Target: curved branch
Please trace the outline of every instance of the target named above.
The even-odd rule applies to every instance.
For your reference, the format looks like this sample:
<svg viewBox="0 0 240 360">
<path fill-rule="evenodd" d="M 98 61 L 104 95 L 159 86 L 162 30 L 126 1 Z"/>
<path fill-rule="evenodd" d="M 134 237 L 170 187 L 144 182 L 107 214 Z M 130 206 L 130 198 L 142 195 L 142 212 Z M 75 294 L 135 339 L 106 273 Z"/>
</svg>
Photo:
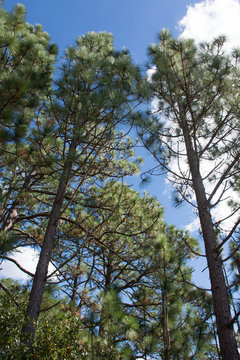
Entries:
<svg viewBox="0 0 240 360">
<path fill-rule="evenodd" d="M 19 269 L 28 275 L 32 277 L 36 276 L 35 275 L 22 267 L 15 259 L 9 258 L 10 257 L 0 255 L 0 257 L 1 259 L 13 262 Z"/>
</svg>

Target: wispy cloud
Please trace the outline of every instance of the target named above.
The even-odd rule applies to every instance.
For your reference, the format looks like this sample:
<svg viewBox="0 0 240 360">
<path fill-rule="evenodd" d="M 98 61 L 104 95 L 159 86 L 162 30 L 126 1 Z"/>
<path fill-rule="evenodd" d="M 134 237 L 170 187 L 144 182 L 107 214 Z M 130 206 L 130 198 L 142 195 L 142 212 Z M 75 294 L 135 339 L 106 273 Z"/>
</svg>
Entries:
<svg viewBox="0 0 240 360">
<path fill-rule="evenodd" d="M 179 22 L 179 28 L 181 32 L 180 38 L 193 38 L 198 43 L 212 40 L 220 35 L 225 35 L 227 39 L 224 50 L 230 53 L 233 48 L 240 48 L 240 0 L 206 0 L 195 4 L 188 6 L 187 13 Z M 218 221 L 224 217 L 227 217 L 231 211 L 227 204 L 228 200 L 232 198 L 236 201 L 237 194 L 230 189 L 229 190 L 224 199 L 216 208 L 214 208 L 212 213 L 216 221 Z M 231 228 L 238 215 L 236 213 L 235 216 L 226 220 L 224 224 L 226 230 Z M 209 172 L 213 166 L 212 162 L 205 161 L 201 165 L 205 172 Z M 199 220 L 196 219 L 186 227 L 191 231 L 195 230 Z M 215 184 L 206 181 L 205 185 L 207 192 L 211 192 Z M 215 196 L 215 200 L 218 197 L 223 189 L 222 187 Z"/>
</svg>

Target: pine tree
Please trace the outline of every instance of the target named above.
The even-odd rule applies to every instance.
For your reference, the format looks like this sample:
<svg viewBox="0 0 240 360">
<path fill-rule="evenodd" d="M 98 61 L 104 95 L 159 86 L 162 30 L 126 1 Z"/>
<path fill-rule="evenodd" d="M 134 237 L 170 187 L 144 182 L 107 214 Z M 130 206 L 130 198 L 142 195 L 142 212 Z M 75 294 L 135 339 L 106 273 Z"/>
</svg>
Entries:
<svg viewBox="0 0 240 360">
<path fill-rule="evenodd" d="M 146 194 L 142 198 L 134 190 L 123 184 L 110 181 L 100 188 L 93 187 L 77 204 L 84 203 L 86 213 L 76 212 L 77 217 L 74 221 L 72 216 L 71 228 L 67 226 L 65 230 L 66 238 L 61 235 L 61 247 L 65 251 L 59 256 L 58 248 L 53 258 L 64 275 L 63 280 L 68 279 L 63 286 L 64 292 L 69 295 L 71 308 L 82 316 L 86 325 L 94 332 L 94 342 L 97 341 L 99 350 L 102 345 L 104 354 L 111 357 L 105 347 L 117 352 L 130 351 L 129 343 L 136 332 L 133 331 L 138 324 L 131 316 L 127 304 L 121 302 L 122 297 L 126 298 L 127 302 L 131 302 L 131 294 L 142 282 L 146 283 L 148 277 L 153 271 L 149 258 L 145 255 L 144 248 L 150 245 L 161 227 L 161 219 L 162 209 L 154 198 Z M 84 317 L 86 313 L 92 314 L 93 324 Z M 114 305 L 119 311 L 113 311 Z"/>
<path fill-rule="evenodd" d="M 25 9 L 23 5 L 19 4 L 14 8 L 12 12 L 7 12 L 2 8 L 0 9 L 1 21 L 0 29 L 1 33 L 0 48 L 1 63 L 0 76 L 1 83 L 0 92 L 0 142 L 3 148 L 5 143 L 10 141 L 19 142 L 26 134 L 31 120 L 35 115 L 36 109 L 48 91 L 51 84 L 52 78 L 53 64 L 55 60 L 57 50 L 55 45 L 49 43 L 49 35 L 43 31 L 41 25 L 32 26 L 25 21 Z"/>
<path fill-rule="evenodd" d="M 196 241 L 183 231 L 179 231 L 172 226 L 167 227 L 162 219 L 162 209 L 156 200 L 146 194 L 142 198 L 133 190 L 121 184 L 111 181 L 101 188 L 94 188 L 88 192 L 89 199 L 82 199 L 82 203 L 89 207 L 87 213 L 81 214 L 79 207 L 78 220 L 72 218 L 71 226 L 65 228 L 65 237 L 61 231 L 60 249 L 64 249 L 59 257 L 59 246 L 53 258 L 61 272 L 64 293 L 68 294 L 70 301 L 69 305 L 72 312 L 80 315 L 91 333 L 94 353 L 110 359 L 126 352 L 145 358 L 152 355 L 172 360 L 178 354 L 181 358 L 193 358 L 200 359 L 207 353 L 214 353 L 213 336 L 208 321 L 211 316 L 211 296 L 202 291 L 195 289 L 191 283 L 192 269 L 187 265 L 187 261 L 192 255 L 191 249 L 196 249 Z"/>
<path fill-rule="evenodd" d="M 151 251 L 146 251 L 146 256 L 150 256 L 152 260 L 152 267 L 153 271 L 147 277 L 147 281 L 142 283 L 135 290 L 132 296 L 132 301 L 135 307 L 131 307 L 132 314 L 139 319 L 140 325 L 138 332 L 139 336 L 138 340 L 134 344 L 144 359 L 150 356 L 167 360 L 176 358 L 183 359 L 204 359 L 206 354 L 215 353 L 215 347 L 213 343 L 213 333 L 209 324 L 209 320 L 211 317 L 211 296 L 205 293 L 204 289 L 201 290 L 194 287 L 192 283 L 191 277 L 193 269 L 188 264 L 188 260 L 192 257 L 192 253 L 191 249 L 197 250 L 196 240 L 192 238 L 185 232 L 177 229 L 173 226 L 167 226 L 165 225 L 159 233 L 160 239 L 155 239 L 155 245 Z"/>
<path fill-rule="evenodd" d="M 34 178 L 33 169 L 29 164 L 30 160 L 31 146 L 28 136 L 31 131 L 31 125 L 50 89 L 52 81 L 53 65 L 55 61 L 57 50 L 56 46 L 49 43 L 49 35 L 43 31 L 41 25 L 32 26 L 25 21 L 25 9 L 23 5 L 16 5 L 12 12 L 8 12 L 2 8 L 0 10 L 1 21 L 0 26 L 1 37 L 0 42 L 0 55 L 1 59 L 0 74 L 0 170 L 1 177 L 0 190 L 0 238 L 1 254 L 8 252 L 18 240 L 10 231 L 18 217 L 18 207 L 23 201 L 22 195 L 30 188 Z"/>
<path fill-rule="evenodd" d="M 115 169 L 111 165 L 116 154 L 116 149 L 121 149 L 122 135 L 117 135 L 115 128 L 119 125 L 123 126 L 136 105 L 142 99 L 141 94 L 144 90 L 139 69 L 132 64 L 129 54 L 125 51 L 121 52 L 114 51 L 112 43 L 112 35 L 105 33 L 90 33 L 78 39 L 76 47 L 69 48 L 66 52 L 66 58 L 62 70 L 62 76 L 56 83 L 57 87 L 46 106 L 46 115 L 49 121 L 53 122 L 53 128 L 55 132 L 55 142 L 45 147 L 46 158 L 52 158 L 54 172 L 52 176 L 55 186 L 55 192 L 52 198 L 49 219 L 42 244 L 40 257 L 34 278 L 33 285 L 26 313 L 26 322 L 23 328 L 23 333 L 28 335 L 28 347 L 32 345 L 48 268 L 55 242 L 58 225 L 61 215 L 70 205 L 70 201 L 65 201 L 67 192 L 71 187 L 77 191 L 86 183 L 96 180 L 101 181 L 106 177 L 117 176 L 123 167 L 124 160 L 117 161 Z"/>
<path fill-rule="evenodd" d="M 230 58 L 224 55 L 222 48 L 225 39 L 220 38 L 209 44 L 203 44 L 198 49 L 192 40 L 175 40 L 166 30 L 160 34 L 160 44 L 154 44 L 148 49 L 154 71 L 151 80 L 152 91 L 157 100 L 157 110 L 160 116 L 146 121 L 140 125 L 142 127 L 141 134 L 145 145 L 152 153 L 162 171 L 169 172 L 171 179 L 179 194 L 176 199 L 180 202 L 186 200 L 194 206 L 198 213 L 203 237 L 210 276 L 214 308 L 222 359 L 239 359 L 237 347 L 230 310 L 228 295 L 223 272 L 221 254 L 222 248 L 238 225 L 238 219 L 227 236 L 220 233 L 221 245 L 218 241 L 217 232 L 221 231 L 220 221 L 215 225 L 212 211 L 224 198 L 231 181 L 239 171 L 238 163 L 239 159 L 239 96 L 236 85 L 239 78 L 238 65 L 233 65 Z M 175 159 L 176 167 L 171 167 Z"/>
</svg>

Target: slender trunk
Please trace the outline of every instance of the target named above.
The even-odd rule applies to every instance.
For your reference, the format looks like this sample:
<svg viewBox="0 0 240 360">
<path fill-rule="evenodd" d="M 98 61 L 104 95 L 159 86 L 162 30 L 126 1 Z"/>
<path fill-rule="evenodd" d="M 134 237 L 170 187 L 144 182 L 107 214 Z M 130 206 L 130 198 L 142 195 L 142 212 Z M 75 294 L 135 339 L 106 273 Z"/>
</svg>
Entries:
<svg viewBox="0 0 240 360">
<path fill-rule="evenodd" d="M 146 292 L 144 287 L 143 292 L 143 309 L 144 325 L 144 338 L 147 334 L 146 318 Z M 144 360 L 147 360 L 147 350 L 145 345 L 144 350 Z"/>
<path fill-rule="evenodd" d="M 192 177 L 192 180 L 197 202 L 200 222 L 205 246 L 206 254 L 210 277 L 213 300 L 214 312 L 216 317 L 217 329 L 221 353 L 223 360 L 239 360 L 239 355 L 234 330 L 231 321 L 231 316 L 228 295 L 223 272 L 222 260 L 218 251 L 217 250 L 217 239 L 210 211 L 210 205 L 207 199 L 201 175 L 199 169 L 199 158 L 193 149 L 188 131 L 189 130 L 183 129 L 189 165 Z"/>
<path fill-rule="evenodd" d="M 170 337 L 168 319 L 168 296 L 166 288 L 166 264 L 165 255 L 164 253 L 163 260 L 164 278 L 164 282 L 162 290 L 162 304 L 163 324 L 163 332 L 164 350 L 164 354 L 163 359 L 165 360 L 169 360 L 170 358 Z"/>
<path fill-rule="evenodd" d="M 70 298 L 73 303 L 74 301 L 74 306 L 76 306 L 75 300 L 76 300 L 78 284 L 79 279 L 80 275 L 78 271 L 74 276 L 74 280 L 73 285 L 72 293 Z M 77 268 L 79 269 L 81 262 L 82 258 L 80 256 L 78 257 Z"/>
<path fill-rule="evenodd" d="M 105 282 L 103 292 L 103 299 L 104 301 L 104 297 L 108 294 L 107 293 L 110 289 L 111 284 L 112 280 L 112 275 L 113 269 L 111 259 L 111 255 L 107 255 L 109 256 L 108 261 L 106 265 L 106 271 Z M 102 306 L 100 315 L 99 330 L 99 336 L 104 336 L 104 321 L 106 320 L 103 307 L 103 303 Z"/>
<path fill-rule="evenodd" d="M 26 342 L 29 349 L 31 348 L 34 338 L 38 318 L 47 275 L 49 263 L 50 262 L 55 241 L 55 236 L 62 208 L 64 198 L 71 171 L 74 156 L 77 144 L 77 140 L 75 137 L 71 143 L 67 158 L 64 164 L 61 176 L 60 176 L 58 189 L 55 198 L 50 215 L 49 221 L 47 226 L 41 251 L 34 278 L 25 317 L 25 322 L 22 329 L 22 333 L 28 338 Z"/>
</svg>

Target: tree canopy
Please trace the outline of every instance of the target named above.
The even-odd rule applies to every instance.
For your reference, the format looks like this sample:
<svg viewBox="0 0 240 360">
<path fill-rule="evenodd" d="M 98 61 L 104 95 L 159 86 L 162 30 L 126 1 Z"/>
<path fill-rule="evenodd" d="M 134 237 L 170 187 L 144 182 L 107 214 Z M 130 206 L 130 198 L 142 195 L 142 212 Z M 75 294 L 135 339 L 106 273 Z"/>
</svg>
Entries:
<svg viewBox="0 0 240 360">
<path fill-rule="evenodd" d="M 57 49 L 40 25 L 33 27 L 25 21 L 25 8 L 18 4 L 11 13 L 1 8 L 0 127 L 0 260 L 13 262 L 30 277 L 29 283 L 19 283 L 11 279 L 1 279 L 0 284 L 0 357 L 7 359 L 160 359 L 165 360 L 186 359 L 239 359 L 235 332 L 239 325 L 239 300 L 236 295 L 239 285 L 239 198 L 231 194 L 239 194 L 239 78 L 238 51 L 233 52 L 232 58 L 223 52 L 224 37 L 196 46 L 193 40 L 176 40 L 166 31 L 161 32 L 158 44 L 151 45 L 149 49 L 151 76 L 144 75 L 142 69 L 134 63 L 128 50 L 115 51 L 113 44 L 113 36 L 105 32 L 91 32 L 78 38 L 75 44 L 67 49 L 60 65 L 56 64 Z M 172 183 L 177 204 L 186 201 L 193 206 L 200 222 L 201 237 L 205 246 L 205 254 L 200 254 L 199 242 L 186 231 L 164 223 L 164 210 L 156 198 L 146 193 L 139 193 L 126 183 L 128 178 L 141 172 L 142 159 L 135 155 L 137 141 L 135 128 L 139 135 L 141 145 L 151 152 L 156 165 L 148 174 L 167 176 Z M 211 282 L 211 290 L 200 288 L 193 283 L 191 261 L 194 256 L 206 256 Z M 30 273 L 12 257 L 15 252 L 27 248 L 34 249 L 40 254 L 35 274 Z M 217 209 L 225 201 L 226 213 L 218 217 Z M 152 100 L 155 105 L 154 109 L 146 110 Z"/>
<path fill-rule="evenodd" d="M 235 177 L 239 175 L 239 94 L 236 85 L 239 80 L 238 52 L 234 52 L 232 58 L 223 53 L 224 38 L 219 38 L 210 43 L 204 43 L 197 47 L 192 40 L 176 40 L 166 31 L 160 32 L 159 43 L 153 45 L 148 49 L 154 71 L 151 77 L 151 88 L 157 102 L 157 116 L 151 118 L 147 117 L 139 122 L 140 134 L 145 145 L 153 155 L 158 164 L 154 171 L 167 172 L 177 192 L 176 201 L 180 203 L 186 201 L 195 208 L 200 222 L 200 226 L 205 247 L 205 254 L 208 265 L 221 352 L 224 359 L 230 358 L 235 359 L 239 358 L 234 332 L 229 303 L 227 286 L 225 282 L 223 263 L 232 256 L 222 259 L 223 248 L 232 237 L 239 224 L 240 218 L 236 216 L 240 204 L 236 201 L 226 202 L 233 195 L 229 192 L 235 190 L 234 183 Z M 218 218 L 213 213 L 224 200 L 226 205 L 225 213 Z M 225 228 L 224 224 L 228 219 L 232 219 L 230 228 Z M 229 204 L 229 214 L 227 208 Z"/>
</svg>

